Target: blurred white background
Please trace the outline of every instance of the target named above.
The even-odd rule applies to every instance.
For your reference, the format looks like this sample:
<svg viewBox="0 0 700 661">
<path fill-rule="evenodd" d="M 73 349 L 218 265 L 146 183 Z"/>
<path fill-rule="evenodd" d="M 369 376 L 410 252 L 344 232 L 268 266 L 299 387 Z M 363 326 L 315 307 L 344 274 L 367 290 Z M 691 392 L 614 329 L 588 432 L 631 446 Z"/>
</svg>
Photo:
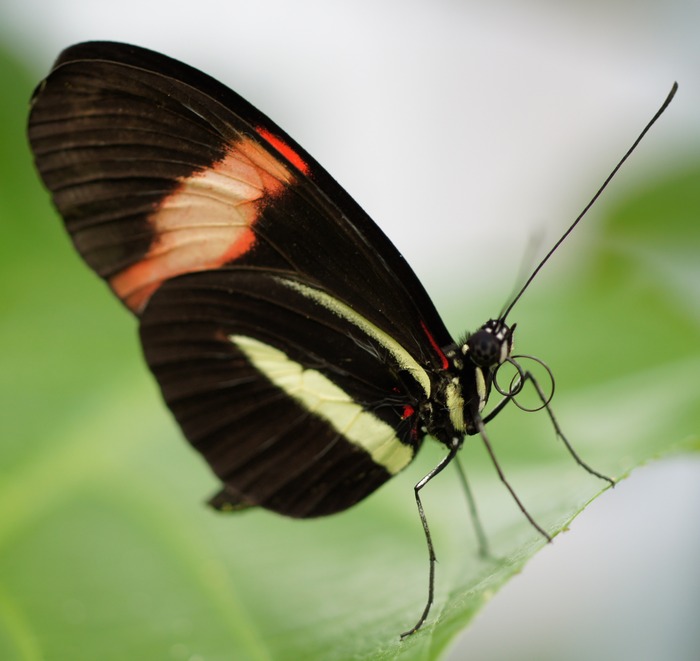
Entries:
<svg viewBox="0 0 700 661">
<path fill-rule="evenodd" d="M 608 204 L 657 168 L 673 168 L 698 155 L 700 144 L 700 6 L 696 0 L 592 0 L 565 3 L 552 0 L 475 2 L 412 0 L 179 1 L 1 0 L 0 37 L 44 74 L 62 47 L 81 40 L 114 39 L 146 46 L 190 63 L 234 88 L 291 134 L 341 182 L 398 245 L 442 309 L 452 305 L 453 278 L 467 279 L 501 303 L 512 282 L 526 243 L 535 230 L 546 229 L 548 245 L 581 208 L 667 94 L 674 79 L 680 81 L 680 93 L 664 120 L 654 129 L 587 222 L 592 225 Z M 598 501 L 500 593 L 462 637 L 450 659 L 700 659 L 700 569 L 700 526 L 692 523 L 700 508 L 700 462 L 684 458 L 645 468 Z M 586 243 L 583 227 L 561 261 L 576 259 L 576 242 Z M 475 323 L 494 310 L 474 313 Z"/>
</svg>

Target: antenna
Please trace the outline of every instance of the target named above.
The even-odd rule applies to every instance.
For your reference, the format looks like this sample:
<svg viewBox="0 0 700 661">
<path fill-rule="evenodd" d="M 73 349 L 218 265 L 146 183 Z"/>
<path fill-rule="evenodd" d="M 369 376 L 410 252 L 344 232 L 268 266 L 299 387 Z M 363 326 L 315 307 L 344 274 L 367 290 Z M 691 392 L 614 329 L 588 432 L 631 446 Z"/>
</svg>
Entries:
<svg viewBox="0 0 700 661">
<path fill-rule="evenodd" d="M 634 142 L 617 164 L 591 199 L 574 221 L 554 245 L 540 262 L 506 308 L 499 316 L 499 320 L 503 322 L 538 273 L 553 254 L 583 218 L 602 193 L 619 170 L 641 141 L 645 135 L 666 109 L 672 100 L 678 88 L 678 83 L 674 82 L 669 94 L 659 109 L 647 124 Z"/>
</svg>

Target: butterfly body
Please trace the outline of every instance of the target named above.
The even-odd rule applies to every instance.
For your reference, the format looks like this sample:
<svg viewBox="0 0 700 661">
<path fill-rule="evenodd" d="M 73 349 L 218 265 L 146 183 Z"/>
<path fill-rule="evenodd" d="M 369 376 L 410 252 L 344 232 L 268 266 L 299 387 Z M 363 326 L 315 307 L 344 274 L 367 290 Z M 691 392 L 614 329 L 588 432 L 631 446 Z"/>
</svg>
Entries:
<svg viewBox="0 0 700 661">
<path fill-rule="evenodd" d="M 236 94 L 204 74 L 157 53 L 122 44 L 95 42 L 67 48 L 34 96 L 28 132 L 38 167 L 79 253 L 139 319 L 143 352 L 167 403 L 187 437 L 222 481 L 222 491 L 212 501 L 222 509 L 254 504 L 297 518 L 330 514 L 354 505 L 409 464 L 427 434 L 448 445 L 476 430 L 474 422 L 489 395 L 491 365 L 476 366 L 450 336 L 417 277 L 381 230 L 316 161 L 269 119 Z"/>
<path fill-rule="evenodd" d="M 545 409 L 558 436 L 580 467 L 613 485 L 614 481 L 585 464 L 564 436 L 549 405 L 554 389 L 547 393 L 520 361 L 533 357 L 512 355 L 514 326 L 504 321 L 534 277 L 578 223 L 674 96 L 677 86 L 591 200 L 500 313 L 458 343 L 451 337 L 420 281 L 388 238 L 338 183 L 292 138 L 237 94 L 198 70 L 149 50 L 118 43 L 92 42 L 66 48 L 33 96 L 28 134 L 37 167 L 80 255 L 137 318 L 144 355 L 167 403 L 187 438 L 221 481 L 221 491 L 209 502 L 219 509 L 235 510 L 255 505 L 298 519 L 332 514 L 357 504 L 410 463 L 427 435 L 446 446 L 445 456 L 413 489 L 430 556 L 428 599 L 419 620 L 403 636 L 416 632 L 427 619 L 434 595 L 435 554 L 419 491 L 448 465 L 456 464 L 468 495 L 467 480 L 456 458 L 466 435 L 479 434 L 502 481 L 526 517 L 547 540 L 551 537 L 529 514 L 502 473 L 484 428 L 510 401 L 527 411 Z M 535 410 L 515 401 L 525 383 L 531 383 L 540 402 Z M 494 383 L 497 371 L 507 361 L 518 372 L 505 390 Z M 484 417 L 483 412 L 493 386 L 504 398 Z M 483 551 L 483 530 L 476 524 Z"/>
</svg>

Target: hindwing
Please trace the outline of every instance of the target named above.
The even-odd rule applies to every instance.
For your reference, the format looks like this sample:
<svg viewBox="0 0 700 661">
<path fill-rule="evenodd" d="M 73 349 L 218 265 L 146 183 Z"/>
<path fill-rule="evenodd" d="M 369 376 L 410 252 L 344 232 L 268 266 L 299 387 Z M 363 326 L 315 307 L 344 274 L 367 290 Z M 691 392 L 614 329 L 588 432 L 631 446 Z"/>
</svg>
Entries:
<svg viewBox="0 0 700 661">
<path fill-rule="evenodd" d="M 348 308 L 342 308 L 313 287 L 282 275 L 238 268 L 194 273 L 168 281 L 156 292 L 142 316 L 141 337 L 147 362 L 159 381 L 165 399 L 191 443 L 202 454 L 225 485 L 224 502 L 257 504 L 290 516 L 306 517 L 327 514 L 349 507 L 365 497 L 411 461 L 423 435 L 417 428 L 416 404 L 428 396 L 430 378 L 406 351 L 369 322 Z"/>
</svg>

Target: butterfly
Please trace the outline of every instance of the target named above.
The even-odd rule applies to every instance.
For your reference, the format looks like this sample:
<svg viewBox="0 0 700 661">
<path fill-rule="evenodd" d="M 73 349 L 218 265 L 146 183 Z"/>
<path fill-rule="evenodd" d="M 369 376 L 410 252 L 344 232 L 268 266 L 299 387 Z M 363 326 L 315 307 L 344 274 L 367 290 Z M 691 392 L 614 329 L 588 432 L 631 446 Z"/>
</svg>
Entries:
<svg viewBox="0 0 700 661">
<path fill-rule="evenodd" d="M 427 435 L 446 447 L 443 460 L 415 486 L 415 496 L 430 555 L 429 596 L 420 618 L 403 636 L 417 631 L 426 619 L 433 601 L 435 554 L 420 495 L 422 488 L 456 458 L 466 435 L 480 435 L 491 452 L 484 425 L 516 397 L 526 382 L 532 382 L 559 435 L 582 466 L 604 480 L 572 451 L 550 411 L 549 396 L 512 355 L 514 328 L 505 321 L 512 307 L 552 252 L 580 220 L 581 214 L 500 315 L 455 342 L 417 276 L 383 232 L 337 182 L 291 137 L 237 94 L 198 70 L 152 51 L 121 43 L 87 42 L 66 49 L 34 93 L 29 120 L 29 138 L 39 172 L 79 254 L 138 319 L 144 357 L 185 437 L 207 462 L 222 485 L 210 504 L 225 511 L 257 506 L 291 517 L 308 518 L 338 513 L 363 500 L 412 461 Z M 495 386 L 504 399 L 487 415 L 483 414 L 500 365 L 512 363 L 519 374 L 507 389 Z"/>
</svg>

